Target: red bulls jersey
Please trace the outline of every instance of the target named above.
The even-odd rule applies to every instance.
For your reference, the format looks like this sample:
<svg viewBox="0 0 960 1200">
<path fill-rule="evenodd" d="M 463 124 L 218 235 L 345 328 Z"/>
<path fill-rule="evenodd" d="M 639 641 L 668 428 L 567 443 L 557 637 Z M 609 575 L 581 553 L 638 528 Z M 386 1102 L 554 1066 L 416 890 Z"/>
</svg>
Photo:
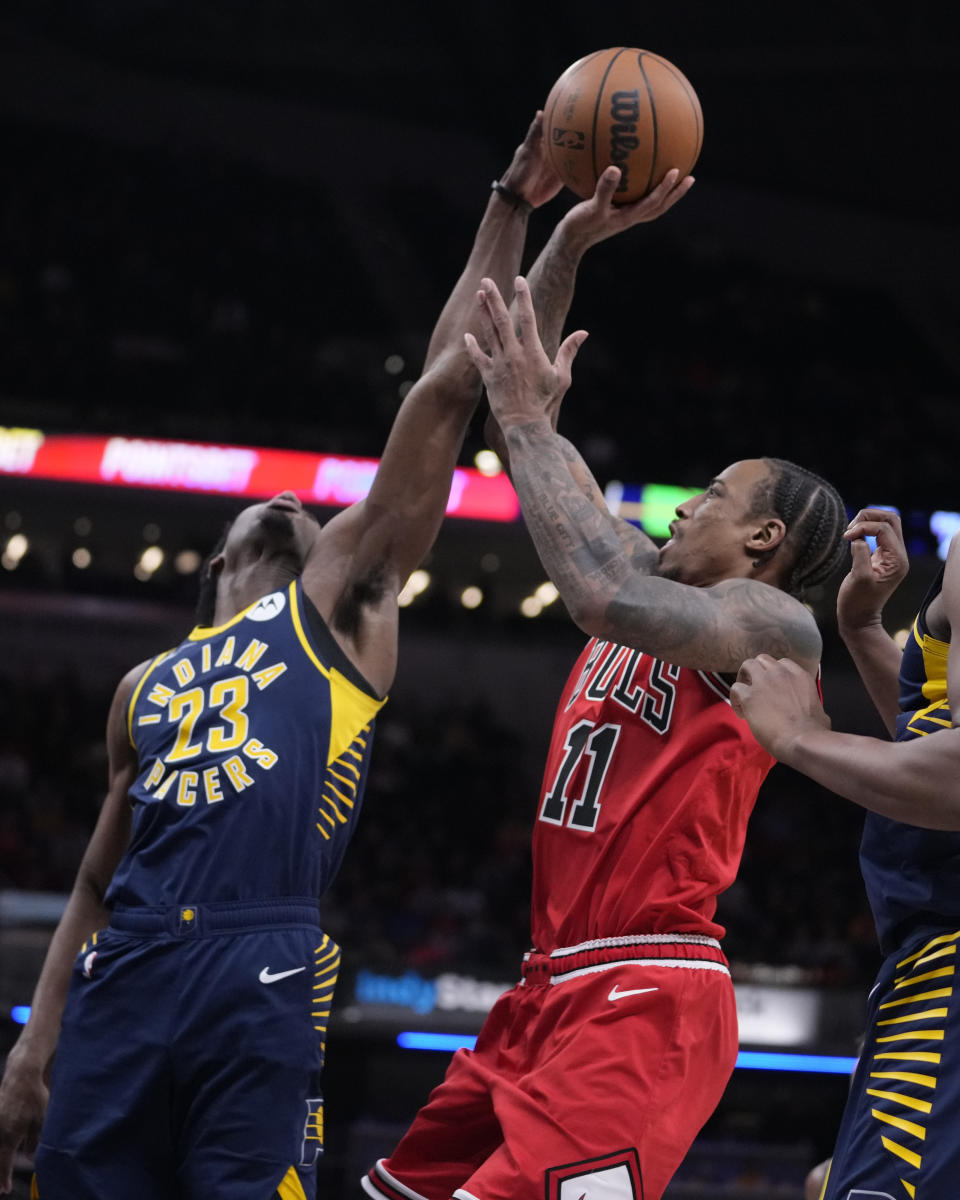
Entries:
<svg viewBox="0 0 960 1200">
<path fill-rule="evenodd" d="M 717 895 L 732 883 L 739 867 L 748 819 L 763 779 L 774 762 L 729 706 L 729 686 L 717 674 L 672 666 L 635 649 L 592 638 L 572 671 L 559 703 L 533 837 L 533 945 L 543 953 L 597 939 L 644 933 L 691 933 L 719 937 L 725 931 L 713 921 Z"/>
</svg>

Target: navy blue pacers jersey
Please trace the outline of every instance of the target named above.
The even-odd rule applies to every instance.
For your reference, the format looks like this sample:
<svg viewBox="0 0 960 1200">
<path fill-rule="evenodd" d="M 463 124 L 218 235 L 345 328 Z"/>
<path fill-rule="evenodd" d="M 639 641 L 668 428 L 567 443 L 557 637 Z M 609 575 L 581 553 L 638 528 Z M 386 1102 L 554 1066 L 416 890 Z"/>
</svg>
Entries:
<svg viewBox="0 0 960 1200">
<path fill-rule="evenodd" d="M 868 812 L 860 852 L 862 870 L 883 954 L 893 952 L 918 930 L 943 926 L 960 927 L 960 833 L 921 829 Z M 924 737 L 951 726 L 952 721 L 947 689 L 947 661 L 950 643 L 933 638 L 926 628 L 926 613 L 930 603 L 942 588 L 943 569 L 929 589 L 901 655 L 899 714 L 896 741 Z"/>
<path fill-rule="evenodd" d="M 268 594 L 220 628 L 196 627 L 181 645 L 155 659 L 140 678 L 128 709 L 129 734 L 141 767 L 130 793 L 133 810 L 132 838 L 107 893 L 108 906 L 163 905 L 321 896 L 333 880 L 357 820 L 369 762 L 374 718 L 382 703 L 339 647 L 297 580 L 286 589 Z"/>
</svg>

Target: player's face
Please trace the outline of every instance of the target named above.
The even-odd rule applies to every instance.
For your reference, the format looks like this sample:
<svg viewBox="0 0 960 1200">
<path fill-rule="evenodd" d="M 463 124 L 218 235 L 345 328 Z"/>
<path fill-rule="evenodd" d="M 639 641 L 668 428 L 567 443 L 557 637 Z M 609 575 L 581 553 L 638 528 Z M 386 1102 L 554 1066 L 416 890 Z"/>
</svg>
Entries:
<svg viewBox="0 0 960 1200">
<path fill-rule="evenodd" d="M 320 529 L 318 520 L 307 512 L 294 492 L 287 491 L 278 494 L 265 503 L 252 505 L 242 511 L 235 520 L 230 530 L 224 552 L 227 565 L 249 558 L 268 558 L 277 557 L 295 561 L 301 569 Z"/>
<path fill-rule="evenodd" d="M 746 543 L 758 526 L 757 517 L 749 517 L 755 488 L 769 473 L 769 467 L 760 459 L 739 461 L 728 467 L 712 480 L 704 491 L 678 506 L 676 519 L 670 524 L 671 538 L 660 550 L 659 571 L 661 576 L 695 586 L 709 586 L 722 580 L 747 574 L 752 562 Z"/>
</svg>

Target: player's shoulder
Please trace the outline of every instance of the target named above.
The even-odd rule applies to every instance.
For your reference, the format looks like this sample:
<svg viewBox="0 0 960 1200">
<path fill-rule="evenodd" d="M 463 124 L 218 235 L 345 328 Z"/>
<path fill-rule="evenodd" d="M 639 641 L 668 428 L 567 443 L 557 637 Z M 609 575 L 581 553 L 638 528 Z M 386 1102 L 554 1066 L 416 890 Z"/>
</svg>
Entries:
<svg viewBox="0 0 960 1200">
<path fill-rule="evenodd" d="M 822 649 L 822 639 L 812 610 L 798 598 L 766 582 L 744 578 L 723 580 L 707 590 L 723 605 L 727 621 L 750 635 L 753 645 L 752 654 L 767 652 L 776 657 L 790 657 L 812 673 L 817 671 Z"/>
</svg>

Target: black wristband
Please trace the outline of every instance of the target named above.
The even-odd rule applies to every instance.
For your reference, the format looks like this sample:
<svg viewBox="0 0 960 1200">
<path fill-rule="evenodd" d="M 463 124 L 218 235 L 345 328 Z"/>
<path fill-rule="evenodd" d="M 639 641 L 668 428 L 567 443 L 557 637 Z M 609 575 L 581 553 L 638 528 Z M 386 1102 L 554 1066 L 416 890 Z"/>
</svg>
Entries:
<svg viewBox="0 0 960 1200">
<path fill-rule="evenodd" d="M 532 207 L 525 199 L 498 180 L 494 180 L 491 185 L 491 190 L 495 192 L 509 205 L 514 209 L 523 213 L 528 213 L 532 211 Z"/>
</svg>

